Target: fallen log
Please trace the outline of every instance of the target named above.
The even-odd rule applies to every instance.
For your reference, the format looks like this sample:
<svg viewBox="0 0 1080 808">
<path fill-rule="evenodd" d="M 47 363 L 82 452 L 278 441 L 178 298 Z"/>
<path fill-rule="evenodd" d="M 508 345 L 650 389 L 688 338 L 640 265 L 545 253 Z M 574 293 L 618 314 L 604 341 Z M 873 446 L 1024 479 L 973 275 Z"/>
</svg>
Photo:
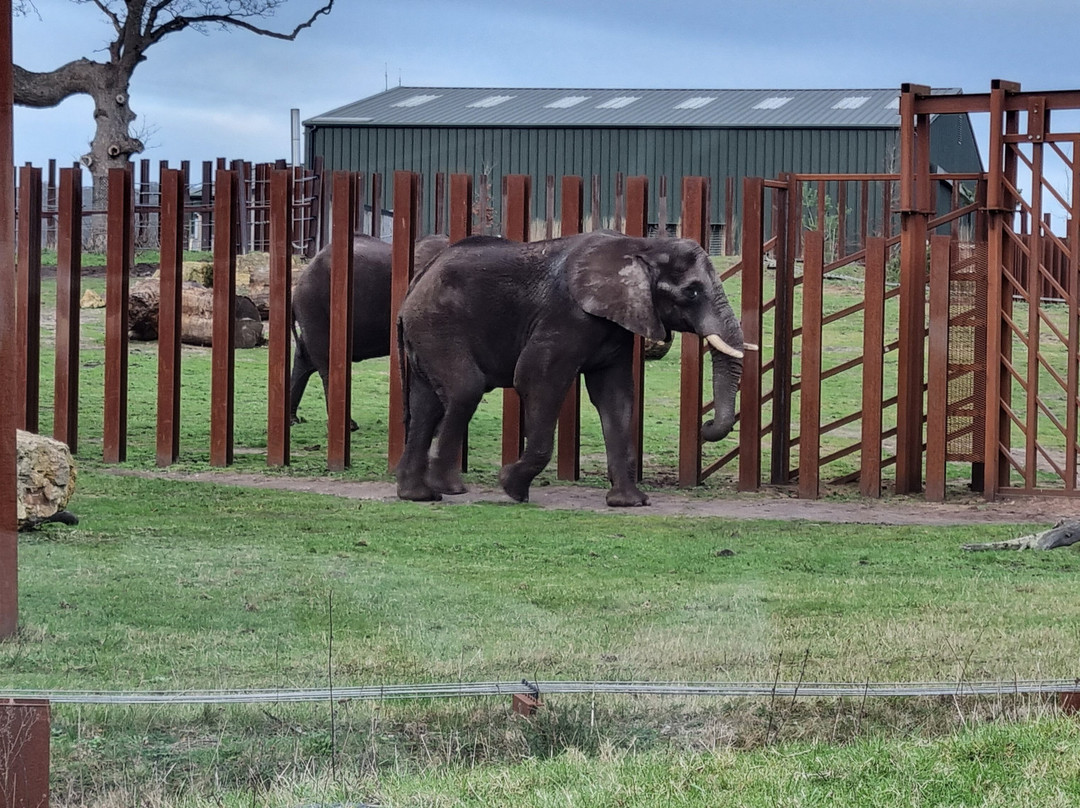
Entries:
<svg viewBox="0 0 1080 808">
<path fill-rule="evenodd" d="M 210 346 L 212 341 L 213 290 L 193 283 L 184 283 L 181 294 L 181 343 Z M 129 292 L 129 333 L 132 340 L 156 340 L 158 336 L 158 313 L 160 302 L 160 291 L 157 279 L 144 279 L 133 285 Z M 248 297 L 236 295 L 235 311 L 236 323 L 234 344 L 238 348 L 253 348 L 263 343 L 263 326 L 260 314 L 254 303 Z"/>
<path fill-rule="evenodd" d="M 1011 550 L 1022 550 L 1026 549 L 1047 550 L 1068 546 L 1080 541 L 1080 521 L 1069 521 L 1063 519 L 1050 529 L 1038 533 L 1022 536 L 1015 539 L 996 542 L 968 544 L 962 546 L 965 551 Z"/>
</svg>

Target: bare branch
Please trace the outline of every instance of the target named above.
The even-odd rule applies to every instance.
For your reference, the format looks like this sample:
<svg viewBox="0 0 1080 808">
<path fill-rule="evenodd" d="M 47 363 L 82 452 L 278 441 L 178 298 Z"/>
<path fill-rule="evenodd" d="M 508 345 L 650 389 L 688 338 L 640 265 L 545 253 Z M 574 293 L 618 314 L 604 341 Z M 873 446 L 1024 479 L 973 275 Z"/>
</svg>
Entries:
<svg viewBox="0 0 1080 808">
<path fill-rule="evenodd" d="M 336 0 L 329 0 L 326 4 L 318 9 L 304 22 L 299 24 L 289 33 L 279 32 L 257 26 L 234 14 L 212 14 L 192 16 L 177 16 L 154 31 L 147 33 L 151 42 L 157 42 L 170 34 L 189 27 L 210 24 L 219 24 L 223 26 L 239 28 L 262 36 L 289 41 L 294 41 L 300 32 L 312 26 L 319 17 L 330 13 Z"/>
<path fill-rule="evenodd" d="M 14 102 L 20 105 L 39 108 L 56 106 L 72 95 L 86 93 L 94 80 L 94 73 L 104 68 L 102 64 L 83 58 L 66 64 L 48 73 L 35 73 L 13 64 Z"/>
</svg>

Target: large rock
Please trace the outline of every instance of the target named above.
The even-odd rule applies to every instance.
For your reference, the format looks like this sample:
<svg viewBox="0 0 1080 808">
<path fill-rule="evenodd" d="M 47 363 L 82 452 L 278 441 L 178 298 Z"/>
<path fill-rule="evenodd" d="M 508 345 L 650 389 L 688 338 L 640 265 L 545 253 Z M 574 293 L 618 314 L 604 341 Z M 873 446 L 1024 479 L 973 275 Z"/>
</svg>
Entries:
<svg viewBox="0 0 1080 808">
<path fill-rule="evenodd" d="M 74 521 L 66 514 L 65 509 L 74 492 L 77 473 L 74 460 L 66 444 L 49 437 L 17 429 L 17 517 L 19 530 L 49 521 Z"/>
</svg>

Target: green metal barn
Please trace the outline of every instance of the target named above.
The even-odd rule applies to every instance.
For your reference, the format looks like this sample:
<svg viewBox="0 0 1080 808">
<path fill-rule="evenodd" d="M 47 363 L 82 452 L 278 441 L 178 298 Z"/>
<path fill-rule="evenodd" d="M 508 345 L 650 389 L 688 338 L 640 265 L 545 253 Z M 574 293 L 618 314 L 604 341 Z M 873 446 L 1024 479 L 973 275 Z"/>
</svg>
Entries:
<svg viewBox="0 0 1080 808">
<path fill-rule="evenodd" d="M 487 184 L 497 212 L 503 175 L 524 174 L 532 176 L 534 233 L 542 233 L 546 214 L 558 208 L 559 176 L 580 174 L 586 181 L 586 218 L 592 218 L 590 187 L 594 177 L 599 189 L 598 223 L 610 227 L 619 215 L 615 191 L 619 177 L 648 176 L 650 228 L 673 228 L 678 216 L 681 181 L 684 176 L 709 176 L 712 189 L 712 235 L 714 250 L 729 235 L 724 228 L 738 221 L 743 176 L 775 177 L 782 172 L 845 174 L 888 173 L 899 171 L 899 89 L 707 90 L 396 87 L 304 120 L 307 166 L 321 159 L 323 169 L 383 173 L 387 186 L 393 170 L 410 170 L 424 175 L 424 227 L 430 231 L 435 221 L 436 174 L 471 173 L 476 187 Z M 983 168 L 968 115 L 941 115 L 932 121 L 931 161 L 937 169 L 955 173 L 980 172 Z M 547 176 L 555 177 L 554 194 L 547 189 Z"/>
</svg>

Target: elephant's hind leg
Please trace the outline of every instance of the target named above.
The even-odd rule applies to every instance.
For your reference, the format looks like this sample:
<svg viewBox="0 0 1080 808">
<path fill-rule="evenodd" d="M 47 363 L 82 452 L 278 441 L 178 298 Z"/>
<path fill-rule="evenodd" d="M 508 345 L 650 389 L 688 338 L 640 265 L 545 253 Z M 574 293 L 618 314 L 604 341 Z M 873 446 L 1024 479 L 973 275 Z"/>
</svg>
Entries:
<svg viewBox="0 0 1080 808">
<path fill-rule="evenodd" d="M 460 463 L 461 451 L 467 426 L 482 398 L 484 391 L 482 378 L 478 375 L 467 384 L 463 384 L 463 379 L 459 378 L 452 398 L 447 397 L 444 403 L 445 411 L 432 454 L 427 477 L 428 485 L 438 492 L 449 494 L 461 494 L 467 491 L 460 474 Z"/>
<path fill-rule="evenodd" d="M 428 501 L 442 499 L 439 492 L 427 483 L 430 447 L 444 414 L 444 407 L 427 379 L 415 372 L 409 380 L 408 420 L 405 446 L 396 471 L 398 497 L 405 500 Z"/>
</svg>

